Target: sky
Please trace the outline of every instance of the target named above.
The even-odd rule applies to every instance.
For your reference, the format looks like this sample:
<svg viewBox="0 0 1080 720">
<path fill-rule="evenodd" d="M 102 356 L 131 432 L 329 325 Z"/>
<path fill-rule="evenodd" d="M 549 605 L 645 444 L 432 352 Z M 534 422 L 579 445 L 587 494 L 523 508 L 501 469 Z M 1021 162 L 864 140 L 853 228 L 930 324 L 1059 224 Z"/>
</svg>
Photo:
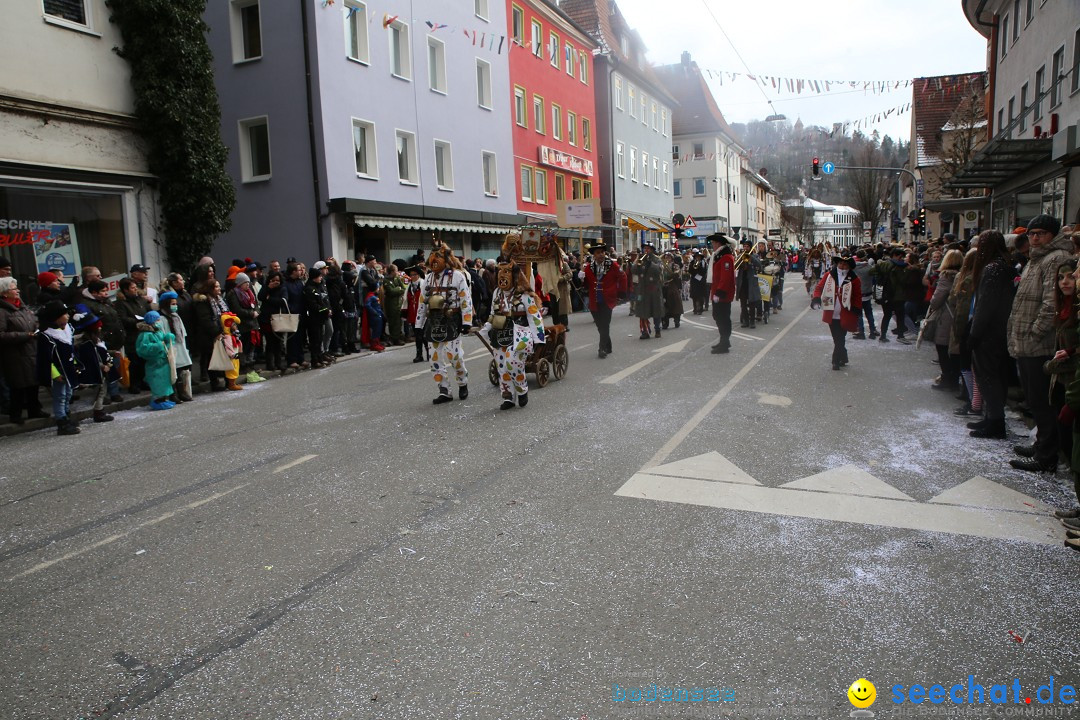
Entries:
<svg viewBox="0 0 1080 720">
<path fill-rule="evenodd" d="M 755 75 L 835 81 L 895 81 L 927 76 L 958 74 L 985 70 L 986 42 L 966 21 L 958 0 L 753 0 L 616 0 L 619 8 L 647 45 L 649 60 L 655 64 L 678 63 L 683 50 L 688 51 L 702 70 L 723 71 L 722 79 L 709 79 L 714 96 L 729 123 L 763 119 L 772 112 L 759 87 L 792 123 L 800 117 L 804 124 L 830 127 L 835 123 L 868 118 L 911 102 L 912 88 L 903 86 L 878 94 L 858 88 L 832 86 L 830 95 L 805 88 L 802 93 L 788 92 L 783 82 L 778 91 L 742 77 L 732 80 L 726 72 L 748 73 L 739 54 Z M 908 140 L 910 133 L 910 113 L 894 113 L 865 130 Z M 725 38 L 705 6 L 710 8 L 735 48 Z"/>
</svg>

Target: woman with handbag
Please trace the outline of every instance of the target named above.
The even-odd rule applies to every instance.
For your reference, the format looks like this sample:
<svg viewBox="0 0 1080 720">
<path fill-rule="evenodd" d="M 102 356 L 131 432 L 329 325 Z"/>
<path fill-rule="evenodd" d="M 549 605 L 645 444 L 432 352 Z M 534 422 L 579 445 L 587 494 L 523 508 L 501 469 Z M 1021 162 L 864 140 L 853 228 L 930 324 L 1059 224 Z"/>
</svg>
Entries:
<svg viewBox="0 0 1080 720">
<path fill-rule="evenodd" d="M 226 390 L 224 371 L 210 371 L 211 358 L 216 340 L 221 334 L 220 316 L 228 311 L 228 307 L 222 295 L 220 282 L 211 278 L 205 284 L 205 293 L 196 293 L 193 297 L 196 321 L 193 340 L 199 349 L 198 353 L 203 374 L 208 376 L 212 392 Z"/>
<path fill-rule="evenodd" d="M 955 280 L 963 263 L 963 253 L 959 250 L 950 250 L 943 257 L 937 270 L 937 277 L 929 305 L 929 314 L 922 324 L 933 323 L 933 328 L 926 328 L 923 335 L 933 337 L 941 372 L 939 380 L 931 385 L 932 389 L 956 391 L 959 387 L 959 367 L 953 364 L 949 351 L 949 340 L 953 324 L 952 309 L 948 302 Z"/>
<path fill-rule="evenodd" d="M 265 343 L 266 371 L 278 371 L 284 374 L 287 370 L 284 353 L 285 347 L 285 338 L 288 334 L 289 330 L 278 330 L 273 327 L 275 322 L 281 327 L 296 324 L 292 321 L 299 318 L 289 314 L 288 305 L 284 297 L 283 276 L 280 271 L 272 271 L 267 278 L 266 283 L 259 292 L 260 305 L 258 319 Z M 278 316 L 284 316 L 284 320 Z"/>
</svg>

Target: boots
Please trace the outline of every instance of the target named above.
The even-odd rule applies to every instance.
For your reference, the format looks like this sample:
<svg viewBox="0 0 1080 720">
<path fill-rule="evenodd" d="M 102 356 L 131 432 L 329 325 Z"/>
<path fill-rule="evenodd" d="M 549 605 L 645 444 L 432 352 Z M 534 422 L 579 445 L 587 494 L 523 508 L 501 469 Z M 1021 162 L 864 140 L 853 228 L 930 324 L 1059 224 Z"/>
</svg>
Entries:
<svg viewBox="0 0 1080 720">
<path fill-rule="evenodd" d="M 511 409 L 515 407 L 515 403 L 511 394 L 509 393 L 504 393 L 502 396 L 502 401 L 500 406 L 500 410 L 506 410 Z"/>
<path fill-rule="evenodd" d="M 461 385 L 458 389 L 458 394 L 459 400 L 466 400 L 469 395 L 469 390 L 467 385 Z"/>
<path fill-rule="evenodd" d="M 226 386 L 227 390 L 234 391 L 239 391 L 245 389 L 240 385 L 238 384 L 236 378 L 227 378 Z"/>
<path fill-rule="evenodd" d="M 68 417 L 57 418 L 57 435 L 63 436 L 80 434 L 81 431 L 77 424 Z"/>
<path fill-rule="evenodd" d="M 973 430 L 969 433 L 971 437 L 990 439 L 1005 439 L 1007 436 L 1006 424 L 1004 419 L 998 419 L 996 420 L 987 420 L 983 426 Z"/>
<path fill-rule="evenodd" d="M 113 416 L 106 413 L 102 410 L 95 410 L 93 413 L 93 423 L 101 423 L 115 420 Z"/>
</svg>

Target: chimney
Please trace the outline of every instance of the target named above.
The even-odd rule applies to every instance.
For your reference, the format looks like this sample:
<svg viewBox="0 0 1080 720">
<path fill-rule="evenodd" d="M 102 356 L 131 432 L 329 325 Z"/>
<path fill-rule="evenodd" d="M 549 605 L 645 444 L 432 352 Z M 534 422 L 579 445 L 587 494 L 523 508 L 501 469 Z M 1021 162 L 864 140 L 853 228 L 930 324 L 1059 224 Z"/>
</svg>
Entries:
<svg viewBox="0 0 1080 720">
<path fill-rule="evenodd" d="M 681 55 L 681 63 L 685 66 L 689 66 L 691 58 L 691 54 L 687 51 L 683 51 Z"/>
</svg>

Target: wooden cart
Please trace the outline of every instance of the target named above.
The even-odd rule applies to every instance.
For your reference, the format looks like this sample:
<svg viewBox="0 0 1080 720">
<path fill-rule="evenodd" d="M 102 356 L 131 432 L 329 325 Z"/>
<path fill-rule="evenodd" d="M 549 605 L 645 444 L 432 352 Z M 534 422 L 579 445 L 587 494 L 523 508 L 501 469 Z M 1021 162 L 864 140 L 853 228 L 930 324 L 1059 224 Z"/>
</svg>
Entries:
<svg viewBox="0 0 1080 720">
<path fill-rule="evenodd" d="M 569 355 L 566 345 L 566 329 L 564 325 L 559 324 L 545 327 L 545 343 L 533 352 L 526 361 L 526 372 L 535 374 L 537 387 L 544 388 L 552 377 L 556 380 L 561 380 L 566 374 L 569 362 Z M 493 386 L 499 386 L 499 375 L 494 357 L 490 362 L 488 377 Z"/>
</svg>

